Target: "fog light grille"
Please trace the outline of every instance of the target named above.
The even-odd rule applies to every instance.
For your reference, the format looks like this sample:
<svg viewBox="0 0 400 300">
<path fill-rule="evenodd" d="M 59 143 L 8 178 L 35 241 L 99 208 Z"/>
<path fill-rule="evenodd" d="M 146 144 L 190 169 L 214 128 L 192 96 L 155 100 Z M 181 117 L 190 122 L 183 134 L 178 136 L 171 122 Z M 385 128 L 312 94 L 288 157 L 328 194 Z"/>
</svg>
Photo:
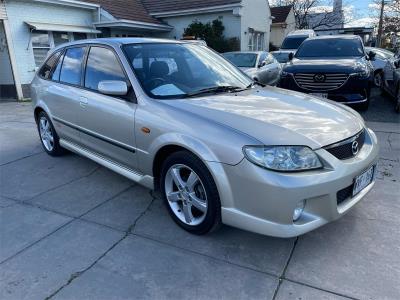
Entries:
<svg viewBox="0 0 400 300">
<path fill-rule="evenodd" d="M 346 200 L 352 197 L 353 188 L 354 184 L 351 185 L 337 192 L 337 203 L 338 205 L 345 201 Z"/>
</svg>

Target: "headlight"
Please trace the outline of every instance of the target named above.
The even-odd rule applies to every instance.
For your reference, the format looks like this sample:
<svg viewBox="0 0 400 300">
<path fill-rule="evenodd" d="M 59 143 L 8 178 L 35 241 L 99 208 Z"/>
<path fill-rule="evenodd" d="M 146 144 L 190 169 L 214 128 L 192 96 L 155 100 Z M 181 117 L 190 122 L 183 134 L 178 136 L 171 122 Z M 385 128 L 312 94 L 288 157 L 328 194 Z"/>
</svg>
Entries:
<svg viewBox="0 0 400 300">
<path fill-rule="evenodd" d="M 360 71 L 350 74 L 351 76 L 360 78 L 364 78 L 364 79 L 369 77 L 370 75 L 370 71 L 368 67 L 364 66 L 359 70 Z"/>
<path fill-rule="evenodd" d="M 316 154 L 308 147 L 304 146 L 246 146 L 242 148 L 247 159 L 253 163 L 266 168 L 277 171 L 297 171 L 321 168 L 322 165 Z"/>
<path fill-rule="evenodd" d="M 281 77 L 287 77 L 292 75 L 292 73 L 284 71 L 281 72 Z"/>
</svg>

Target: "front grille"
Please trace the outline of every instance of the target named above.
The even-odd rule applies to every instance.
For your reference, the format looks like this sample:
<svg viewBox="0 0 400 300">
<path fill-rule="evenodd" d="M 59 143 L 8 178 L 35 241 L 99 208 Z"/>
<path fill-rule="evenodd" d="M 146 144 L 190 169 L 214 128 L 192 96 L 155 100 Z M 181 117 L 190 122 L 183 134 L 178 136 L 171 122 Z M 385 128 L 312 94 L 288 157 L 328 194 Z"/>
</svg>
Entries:
<svg viewBox="0 0 400 300">
<path fill-rule="evenodd" d="M 342 160 L 350 158 L 355 156 L 362 148 L 364 144 L 365 140 L 365 131 L 364 129 L 356 135 L 350 138 L 338 143 L 324 147 L 324 149 L 333 155 L 337 158 Z M 354 155 L 353 150 L 353 142 L 357 140 L 358 146 L 358 150 Z"/>
<path fill-rule="evenodd" d="M 337 203 L 338 205 L 345 201 L 346 200 L 352 197 L 353 188 L 354 184 L 351 185 L 337 192 Z"/>
<path fill-rule="evenodd" d="M 349 74 L 335 73 L 326 73 L 328 74 L 320 73 L 298 73 L 293 76 L 298 86 L 304 89 L 317 92 L 322 92 L 327 91 L 334 90 L 340 87 L 345 83 L 348 78 Z"/>
</svg>

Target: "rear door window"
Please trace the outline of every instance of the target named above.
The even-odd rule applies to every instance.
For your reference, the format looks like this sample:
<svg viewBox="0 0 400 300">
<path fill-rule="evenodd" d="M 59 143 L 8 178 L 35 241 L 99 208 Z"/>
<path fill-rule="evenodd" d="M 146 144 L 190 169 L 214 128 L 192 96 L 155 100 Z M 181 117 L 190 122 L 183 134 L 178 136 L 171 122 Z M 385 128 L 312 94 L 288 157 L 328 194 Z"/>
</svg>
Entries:
<svg viewBox="0 0 400 300">
<path fill-rule="evenodd" d="M 81 85 L 83 59 L 85 54 L 85 47 L 77 47 L 75 48 L 68 48 L 66 51 L 61 69 L 60 76 L 60 82 L 66 83 L 74 85 Z"/>
<path fill-rule="evenodd" d="M 123 81 L 127 82 L 125 75 L 121 66 L 117 58 L 112 50 L 102 47 L 91 47 L 89 53 L 86 67 L 85 78 L 85 87 L 94 90 L 98 90 L 98 85 L 100 81 L 107 80 L 114 80 Z"/>
</svg>

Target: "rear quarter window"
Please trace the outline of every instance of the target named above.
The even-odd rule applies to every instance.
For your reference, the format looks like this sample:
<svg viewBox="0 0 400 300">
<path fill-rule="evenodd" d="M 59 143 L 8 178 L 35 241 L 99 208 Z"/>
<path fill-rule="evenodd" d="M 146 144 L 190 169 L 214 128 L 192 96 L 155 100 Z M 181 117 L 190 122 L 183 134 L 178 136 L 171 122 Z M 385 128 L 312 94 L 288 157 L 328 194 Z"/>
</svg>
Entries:
<svg viewBox="0 0 400 300">
<path fill-rule="evenodd" d="M 39 76 L 45 79 L 49 79 L 51 77 L 52 71 L 60 56 L 61 52 L 62 51 L 57 51 L 49 57 L 42 67 L 39 72 Z"/>
</svg>

